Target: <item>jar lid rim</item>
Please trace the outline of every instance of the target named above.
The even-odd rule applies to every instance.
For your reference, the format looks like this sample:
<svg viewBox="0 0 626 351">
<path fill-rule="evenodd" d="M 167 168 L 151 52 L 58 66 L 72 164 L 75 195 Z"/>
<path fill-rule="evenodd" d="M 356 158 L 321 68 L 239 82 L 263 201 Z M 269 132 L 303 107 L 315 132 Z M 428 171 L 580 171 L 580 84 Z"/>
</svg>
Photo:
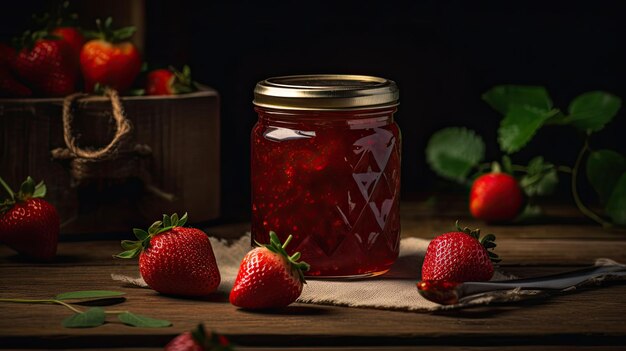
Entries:
<svg viewBox="0 0 626 351">
<path fill-rule="evenodd" d="M 362 109 L 377 108 L 397 105 L 399 98 L 399 90 L 395 82 L 391 80 L 374 76 L 337 74 L 316 74 L 312 75 L 297 75 L 274 77 L 258 82 L 254 90 L 254 98 L 253 105 L 280 109 L 327 110 Z"/>
</svg>

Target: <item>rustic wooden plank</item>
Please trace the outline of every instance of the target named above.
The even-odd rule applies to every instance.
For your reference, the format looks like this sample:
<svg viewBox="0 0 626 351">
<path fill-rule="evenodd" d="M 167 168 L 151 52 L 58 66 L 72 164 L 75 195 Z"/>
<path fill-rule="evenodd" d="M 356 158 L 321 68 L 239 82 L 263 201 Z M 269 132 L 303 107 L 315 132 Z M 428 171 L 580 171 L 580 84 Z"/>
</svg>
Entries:
<svg viewBox="0 0 626 351">
<path fill-rule="evenodd" d="M 113 323 L 94 329 L 71 330 L 62 328 L 59 322 L 70 314 L 61 306 L 42 305 L 2 304 L 3 317 L 0 321 L 0 345 L 16 344 L 37 347 L 56 345 L 111 347 L 134 346 L 159 346 L 183 330 L 188 330 L 201 321 L 209 328 L 224 334 L 241 345 L 291 346 L 438 345 L 460 345 L 479 346 L 487 336 L 493 345 L 522 344 L 569 344 L 612 345 L 626 343 L 626 331 L 623 325 L 626 308 L 626 285 L 614 285 L 544 300 L 516 305 L 500 306 L 442 313 L 426 314 L 298 304 L 273 313 L 246 312 L 228 304 L 225 296 L 215 296 L 199 300 L 174 298 L 160 295 L 150 290 L 116 286 L 109 278 L 109 272 L 101 267 L 40 267 L 36 269 L 1 266 L 0 297 L 22 297 L 45 298 L 62 291 L 88 289 L 113 289 L 126 291 L 128 300 L 121 306 L 134 312 L 171 320 L 175 327 L 160 329 L 146 329 L 132 328 Z M 118 266 L 118 272 L 132 274 L 136 268 L 129 266 Z"/>
<path fill-rule="evenodd" d="M 412 351 L 433 350 L 433 345 L 426 345 L 422 346 L 386 346 L 378 347 L 374 346 L 354 347 L 282 347 L 278 349 L 281 351 L 374 351 L 379 350 L 402 351 Z M 538 350 L 553 351 L 624 351 L 624 346 L 585 346 L 569 345 L 565 346 L 545 345 L 534 345 L 533 348 Z M 494 347 L 484 346 L 437 346 L 436 350 L 441 351 L 449 351 L 453 350 L 460 351 L 485 351 L 494 350 Z M 237 347 L 237 351 L 269 351 L 276 350 L 276 347 L 247 347 Z M 508 346 L 504 345 L 496 347 L 498 350 L 511 351 L 524 351 L 530 348 L 527 346 Z M 127 351 L 163 351 L 162 347 L 154 348 L 145 348 L 123 348 Z M 77 348 L 71 350 L 80 351 L 96 351 L 115 350 L 110 348 Z M 44 349 L 18 349 L 21 351 L 35 351 Z"/>
</svg>

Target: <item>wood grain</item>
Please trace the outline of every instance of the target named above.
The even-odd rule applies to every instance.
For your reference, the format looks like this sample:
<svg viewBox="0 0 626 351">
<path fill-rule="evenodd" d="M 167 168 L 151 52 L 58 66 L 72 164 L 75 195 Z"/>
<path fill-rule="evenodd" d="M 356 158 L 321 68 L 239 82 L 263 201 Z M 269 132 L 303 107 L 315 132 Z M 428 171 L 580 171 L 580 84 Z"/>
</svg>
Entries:
<svg viewBox="0 0 626 351">
<path fill-rule="evenodd" d="M 111 289 L 125 291 L 126 302 L 113 308 L 171 320 L 174 324 L 172 328 L 156 329 L 131 328 L 114 322 L 92 329 L 65 329 L 59 323 L 71 313 L 61 306 L 0 303 L 0 348 L 18 347 L 35 349 L 58 348 L 96 349 L 119 348 L 158 349 L 177 334 L 202 322 L 209 328 L 226 335 L 234 342 L 251 350 L 372 350 L 377 349 L 406 350 L 453 349 L 476 350 L 500 349 L 509 350 L 536 349 L 559 350 L 618 350 L 626 344 L 626 285 L 613 283 L 599 288 L 583 289 L 569 294 L 517 304 L 501 305 L 427 314 L 315 305 L 297 304 L 271 313 L 249 312 L 238 309 L 227 302 L 227 296 L 214 295 L 204 299 L 183 299 L 159 295 L 151 290 L 122 286 L 110 280 L 110 273 L 137 274 L 136 262 L 115 260 L 110 256 L 119 249 L 118 241 L 87 241 L 61 243 L 59 262 L 44 264 L 31 263 L 20 260 L 5 247 L 0 247 L 0 297 L 45 298 L 64 291 L 88 289 Z M 601 255 L 626 262 L 626 240 L 609 236 L 602 239 L 602 229 L 591 226 L 587 228 L 590 235 L 597 233 L 599 237 L 590 240 L 574 236 L 544 235 L 557 225 L 520 227 L 528 237 L 503 237 L 497 250 L 506 258 L 501 268 L 521 277 L 553 273 L 586 265 Z M 246 228 L 246 223 L 206 228 L 207 232 L 220 233 L 227 237 L 238 237 Z M 407 221 L 422 233 L 427 233 L 427 228 L 437 228 L 445 220 L 422 218 L 416 223 L 409 217 Z"/>
</svg>

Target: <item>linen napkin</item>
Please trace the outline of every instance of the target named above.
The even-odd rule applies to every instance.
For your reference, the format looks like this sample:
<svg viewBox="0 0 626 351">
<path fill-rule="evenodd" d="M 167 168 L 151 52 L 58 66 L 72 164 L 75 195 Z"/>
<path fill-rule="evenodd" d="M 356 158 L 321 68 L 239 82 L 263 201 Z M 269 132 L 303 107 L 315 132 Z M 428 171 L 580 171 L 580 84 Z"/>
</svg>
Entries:
<svg viewBox="0 0 626 351">
<path fill-rule="evenodd" d="M 422 312 L 450 309 L 501 302 L 517 301 L 545 294 L 544 292 L 532 290 L 516 290 L 496 292 L 479 295 L 471 299 L 464 299 L 463 303 L 450 306 L 443 306 L 427 300 L 417 292 L 416 283 L 420 280 L 421 274 L 420 270 L 429 240 L 414 238 L 401 239 L 399 259 L 385 275 L 371 278 L 340 280 L 328 280 L 313 278 L 308 278 L 302 293 L 297 302 L 305 303 L 368 308 Z M 223 294 L 228 294 L 232 288 L 242 258 L 251 249 L 249 233 L 229 244 L 224 239 L 210 238 L 222 279 L 217 292 Z M 148 287 L 141 277 L 133 277 L 117 274 L 111 274 L 112 279 L 136 286 Z M 516 278 L 497 270 L 491 280 L 503 280 Z M 612 260 L 598 260 L 597 265 L 614 263 Z"/>
</svg>

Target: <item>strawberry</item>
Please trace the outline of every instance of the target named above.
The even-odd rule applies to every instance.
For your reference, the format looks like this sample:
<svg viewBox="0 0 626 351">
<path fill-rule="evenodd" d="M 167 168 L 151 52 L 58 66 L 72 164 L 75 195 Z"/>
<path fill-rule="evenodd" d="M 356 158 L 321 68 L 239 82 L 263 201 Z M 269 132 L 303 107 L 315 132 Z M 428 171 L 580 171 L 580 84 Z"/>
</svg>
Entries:
<svg viewBox="0 0 626 351">
<path fill-rule="evenodd" d="M 490 222 L 500 222 L 513 220 L 519 213 L 522 208 L 524 200 L 522 190 L 515 178 L 508 174 L 504 173 L 495 172 L 482 175 L 473 182 L 470 193 L 470 212 L 475 218 Z"/>
<path fill-rule="evenodd" d="M 489 250 L 495 247 L 495 235 L 489 234 L 480 239 L 480 229 L 472 230 L 468 228 L 460 228 L 457 221 L 456 226 L 458 231 L 446 233 L 438 236 L 430 242 L 427 248 L 422 268 L 422 280 L 440 280 L 452 282 L 479 281 L 486 281 L 491 279 L 494 271 L 493 262 L 499 262 L 498 256 Z"/>
<path fill-rule="evenodd" d="M 42 182 L 36 185 L 32 178 L 28 177 L 26 181 L 21 185 L 19 193 L 15 194 L 5 182 L 0 177 L 0 183 L 9 194 L 9 198 L 0 204 L 0 241 L 6 244 L 22 255 L 38 260 L 50 260 L 55 257 L 60 229 L 60 219 L 54 206 L 42 199 L 46 193 L 46 185 Z"/>
<path fill-rule="evenodd" d="M 17 80 L 11 73 L 7 67 L 3 67 L 0 63 L 0 97 L 28 97 L 32 95 L 32 91 L 27 87 Z"/>
<path fill-rule="evenodd" d="M 109 87 L 117 90 L 120 92 L 124 92 L 130 88 L 141 69 L 142 64 L 141 57 L 137 49 L 131 42 L 127 41 L 135 31 L 135 27 L 125 27 L 115 31 L 111 29 L 112 20 L 109 16 L 102 25 L 101 20 L 96 20 L 99 31 L 88 33 L 88 36 L 96 39 L 88 41 L 82 48 L 80 55 L 80 63 L 85 83 L 85 89 L 89 92 L 93 92 L 96 84 Z"/>
<path fill-rule="evenodd" d="M 285 249 L 293 237 L 290 235 L 282 246 L 276 233 L 270 231 L 270 243 L 252 250 L 243 258 L 232 290 L 229 297 L 230 303 L 236 306 L 249 309 L 264 309 L 285 307 L 295 301 L 300 295 L 305 281 L 303 273 L 310 268 L 306 262 L 297 262 L 300 257 L 299 251 L 289 257 Z"/>
<path fill-rule="evenodd" d="M 81 32 L 75 27 L 58 27 L 51 31 L 52 35 L 57 37 L 61 40 L 65 42 L 70 46 L 72 51 L 72 55 L 78 60 L 83 45 L 85 41 L 85 39 Z"/>
<path fill-rule="evenodd" d="M 209 238 L 203 231 L 193 228 L 183 227 L 187 220 L 187 213 L 179 219 L 177 214 L 163 216 L 163 220 L 153 223 L 148 230 L 134 229 L 133 231 L 138 241 L 123 240 L 121 244 L 126 251 L 114 256 L 118 258 L 131 258 L 139 256 L 139 270 L 147 285 L 159 292 L 165 294 L 187 296 L 207 296 L 216 290 L 220 282 L 220 275 Z"/>
<path fill-rule="evenodd" d="M 214 332 L 207 335 L 207 334 L 203 325 L 199 324 L 195 330 L 191 332 L 185 332 L 172 339 L 164 348 L 165 351 L 230 351 L 234 350 L 227 338 Z"/>
<path fill-rule="evenodd" d="M 2 43 L 0 43 L 0 67 L 12 67 L 17 54 L 14 48 L 6 44 Z"/>
<path fill-rule="evenodd" d="M 184 66 L 182 72 L 179 71 L 172 67 L 168 69 L 158 69 L 148 72 L 146 86 L 146 95 L 172 95 L 192 92 L 196 90 L 192 80 L 189 66 Z"/>
<path fill-rule="evenodd" d="M 73 55 L 71 46 L 66 42 L 50 35 L 47 31 L 42 31 L 32 32 L 26 31 L 21 39 L 23 47 L 19 52 L 14 63 L 14 67 L 19 77 L 26 81 L 35 90 L 45 96 L 57 97 L 67 95 L 75 91 L 76 84 L 79 77 L 79 68 L 77 58 Z"/>
</svg>

